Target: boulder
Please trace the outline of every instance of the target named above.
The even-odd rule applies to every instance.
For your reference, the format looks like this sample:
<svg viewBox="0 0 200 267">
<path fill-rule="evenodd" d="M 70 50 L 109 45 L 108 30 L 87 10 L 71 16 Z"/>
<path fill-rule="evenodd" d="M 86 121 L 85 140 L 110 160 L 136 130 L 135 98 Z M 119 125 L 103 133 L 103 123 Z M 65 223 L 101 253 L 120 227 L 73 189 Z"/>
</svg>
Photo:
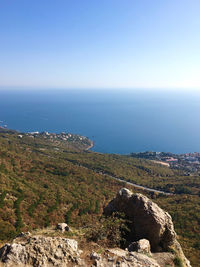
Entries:
<svg viewBox="0 0 200 267">
<path fill-rule="evenodd" d="M 0 250 L 0 260 L 8 266 L 35 266 L 39 267 L 39 266 L 43 267 L 50 266 L 66 266 L 70 263 L 78 264 L 80 261 L 80 253 L 78 249 L 77 241 L 76 240 L 57 237 L 32 236 L 26 236 L 26 239 L 23 235 L 23 237 L 15 239 L 12 244 L 5 244 Z"/>
<path fill-rule="evenodd" d="M 145 239 L 142 239 L 136 242 L 133 242 L 129 245 L 128 250 L 129 252 L 134 251 L 141 253 L 144 253 L 151 254 L 150 244 L 149 240 Z"/>
<path fill-rule="evenodd" d="M 122 188 L 117 194 L 115 198 L 111 200 L 107 207 L 103 210 L 106 215 L 110 215 L 115 211 L 119 212 L 123 212 L 126 216 L 132 223 L 131 229 L 132 241 L 138 240 L 143 238 L 149 240 L 151 247 L 153 251 L 163 251 L 168 250 L 171 245 L 172 245 L 176 238 L 176 234 L 174 228 L 171 217 L 168 213 L 161 209 L 160 207 L 145 196 L 141 194 L 134 194 L 126 188 Z"/>
<path fill-rule="evenodd" d="M 109 258 L 107 259 L 103 258 L 99 261 L 99 265 L 96 266 L 105 267 L 111 266 L 110 267 L 116 266 L 129 267 L 161 267 L 153 258 L 148 256 L 141 253 L 133 252 L 127 252 L 126 250 L 118 249 L 120 248 L 116 248 L 112 249 L 109 249 L 108 252 L 112 254 L 112 259 L 113 259 L 112 263 L 109 263 Z"/>
<path fill-rule="evenodd" d="M 130 237 L 132 238 L 132 242 L 139 240 L 137 244 L 133 243 L 131 244 L 137 247 L 136 250 L 140 251 L 140 246 L 146 250 L 150 250 L 146 242 L 140 243 L 140 239 L 147 239 L 150 243 L 153 252 L 162 252 L 174 250 L 176 254 L 182 261 L 182 265 L 187 267 L 191 267 L 190 263 L 185 256 L 179 243 L 177 240 L 176 235 L 171 217 L 168 213 L 161 209 L 160 207 L 145 196 L 141 194 L 134 194 L 129 190 L 123 187 L 117 194 L 115 198 L 111 200 L 104 210 L 104 214 L 108 216 L 115 212 L 120 212 L 124 213 L 131 223 L 130 224 L 130 231 L 131 229 Z"/>
<path fill-rule="evenodd" d="M 56 227 L 56 229 L 61 231 L 62 232 L 69 231 L 70 230 L 69 226 L 65 223 L 58 223 Z"/>
</svg>

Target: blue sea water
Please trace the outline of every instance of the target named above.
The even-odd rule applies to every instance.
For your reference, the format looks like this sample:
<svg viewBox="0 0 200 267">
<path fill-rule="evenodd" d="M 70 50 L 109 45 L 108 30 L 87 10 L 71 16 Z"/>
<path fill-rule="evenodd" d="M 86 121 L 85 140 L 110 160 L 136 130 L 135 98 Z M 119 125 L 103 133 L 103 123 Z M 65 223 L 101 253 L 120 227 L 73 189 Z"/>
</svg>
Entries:
<svg viewBox="0 0 200 267">
<path fill-rule="evenodd" d="M 26 132 L 33 131 L 40 131 L 59 132 L 63 131 L 80 134 L 87 136 L 95 142 L 94 151 L 109 153 L 129 154 L 129 153 L 149 150 L 171 152 L 175 153 L 200 152 L 200 93 L 194 92 L 177 92 L 138 90 L 134 91 L 122 90 L 52 90 L 13 90 L 0 89 L 0 121 L 4 121 L 0 125 L 7 124 L 8 128 Z"/>
</svg>

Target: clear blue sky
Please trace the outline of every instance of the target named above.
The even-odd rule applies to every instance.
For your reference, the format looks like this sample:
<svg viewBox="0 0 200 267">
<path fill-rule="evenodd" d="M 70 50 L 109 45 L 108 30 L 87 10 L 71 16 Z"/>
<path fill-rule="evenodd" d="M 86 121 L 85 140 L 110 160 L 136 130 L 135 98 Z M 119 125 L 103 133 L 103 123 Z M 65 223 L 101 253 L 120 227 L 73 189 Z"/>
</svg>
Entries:
<svg viewBox="0 0 200 267">
<path fill-rule="evenodd" d="M 15 86 L 81 88 L 195 88 L 200 89 L 200 0 L 194 0 L 0 0 L 0 86 Z"/>
</svg>

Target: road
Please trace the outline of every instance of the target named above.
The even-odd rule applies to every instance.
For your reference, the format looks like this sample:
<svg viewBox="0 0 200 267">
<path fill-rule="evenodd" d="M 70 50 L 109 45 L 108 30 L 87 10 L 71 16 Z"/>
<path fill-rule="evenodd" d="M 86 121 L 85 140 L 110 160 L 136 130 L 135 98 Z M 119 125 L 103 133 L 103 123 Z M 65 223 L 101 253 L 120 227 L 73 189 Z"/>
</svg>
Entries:
<svg viewBox="0 0 200 267">
<path fill-rule="evenodd" d="M 153 192 L 169 196 L 170 195 L 174 195 L 173 193 L 169 193 L 164 191 L 151 188 L 149 188 L 145 186 L 139 185 L 129 181 L 127 181 L 124 179 L 122 179 L 118 177 L 111 175 L 108 173 L 107 173 L 104 171 L 95 170 L 95 169 L 87 167 L 81 164 L 74 161 L 74 160 L 67 159 L 65 160 L 69 161 L 74 164 L 78 166 L 92 171 L 98 174 L 105 175 L 108 177 L 117 181 L 125 183 L 139 189 L 145 190 L 151 192 Z"/>
</svg>

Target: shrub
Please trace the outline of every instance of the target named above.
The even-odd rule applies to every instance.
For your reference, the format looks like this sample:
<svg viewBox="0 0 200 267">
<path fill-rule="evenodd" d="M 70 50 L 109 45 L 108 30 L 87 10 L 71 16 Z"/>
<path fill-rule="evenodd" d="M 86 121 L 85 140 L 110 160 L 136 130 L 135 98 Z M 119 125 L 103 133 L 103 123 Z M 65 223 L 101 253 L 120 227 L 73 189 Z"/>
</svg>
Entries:
<svg viewBox="0 0 200 267">
<path fill-rule="evenodd" d="M 184 267 L 182 260 L 177 256 L 174 258 L 174 263 L 176 267 Z"/>
<path fill-rule="evenodd" d="M 129 230 L 127 226 L 128 221 L 125 218 L 124 214 L 115 212 L 117 213 L 113 213 L 113 215 L 109 217 L 106 217 L 102 216 L 95 226 L 90 226 L 92 227 L 88 229 L 88 231 L 86 235 L 88 240 L 91 241 L 97 242 L 101 240 L 101 241 L 105 242 L 108 246 L 112 247 L 117 246 L 121 246 L 123 247 L 125 243 L 125 237 L 127 233 Z"/>
<path fill-rule="evenodd" d="M 0 198 L 0 208 L 3 208 L 4 204 L 4 201 L 6 194 L 5 190 L 1 195 Z"/>
<path fill-rule="evenodd" d="M 7 222 L 3 221 L 0 221 L 0 240 L 8 240 L 14 238 L 16 235 L 15 228 Z"/>
<path fill-rule="evenodd" d="M 200 250 L 200 241 L 196 241 L 193 246 L 195 248 Z"/>
<path fill-rule="evenodd" d="M 17 218 L 16 219 L 15 228 L 16 226 L 16 231 L 17 233 L 20 232 L 21 228 L 24 226 L 23 221 L 21 216 L 20 205 L 24 198 L 24 194 L 22 190 L 21 189 L 17 189 L 18 192 L 20 192 L 20 194 L 18 198 L 14 203 L 15 213 Z"/>
</svg>

